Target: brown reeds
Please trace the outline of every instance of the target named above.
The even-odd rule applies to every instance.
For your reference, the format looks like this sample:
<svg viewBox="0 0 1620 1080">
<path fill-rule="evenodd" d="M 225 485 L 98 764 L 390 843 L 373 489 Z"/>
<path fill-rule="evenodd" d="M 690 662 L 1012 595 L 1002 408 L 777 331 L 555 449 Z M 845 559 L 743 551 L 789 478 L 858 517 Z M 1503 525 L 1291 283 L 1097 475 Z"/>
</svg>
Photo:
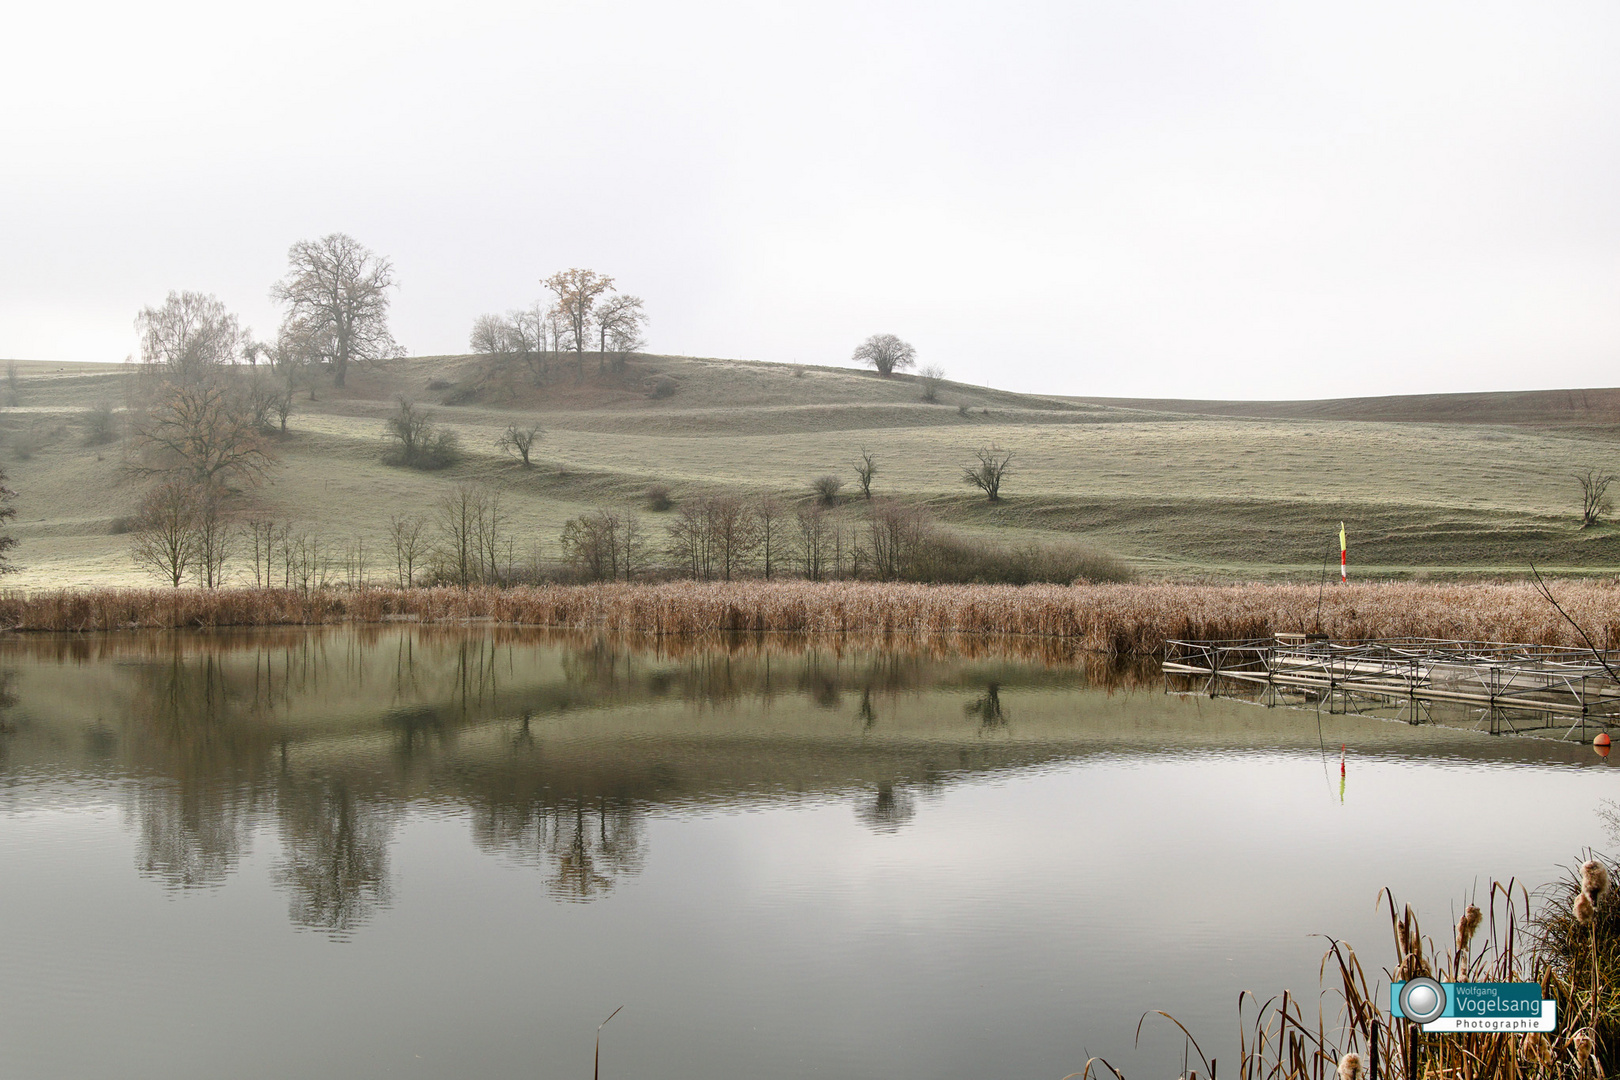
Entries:
<svg viewBox="0 0 1620 1080">
<path fill-rule="evenodd" d="M 1147 585 L 1007 586 L 753 581 L 415 590 L 149 589 L 10 590 L 0 595 L 0 628 L 23 632 L 314 625 L 347 622 L 456 622 L 472 620 L 569 629 L 679 636 L 710 633 L 1014 634 L 1060 638 L 1112 656 L 1160 655 L 1167 639 L 1250 639 L 1316 626 L 1318 595 L 1313 587 L 1284 585 Z M 1321 602 L 1320 629 L 1336 640 L 1425 637 L 1577 646 L 1572 628 L 1528 585 L 1434 585 L 1400 583 L 1355 585 L 1331 590 Z M 1607 648 L 1620 647 L 1620 589 L 1609 583 L 1570 583 L 1562 588 L 1562 604 Z"/>
<path fill-rule="evenodd" d="M 1491 884 L 1485 911 L 1470 903 L 1456 928 L 1456 949 L 1448 965 L 1429 940 L 1426 950 L 1438 969 L 1431 972 L 1418 919 L 1410 907 L 1399 908 L 1387 889 L 1378 894 L 1388 909 L 1394 943 L 1392 966 L 1370 979 L 1352 948 L 1332 938 L 1320 972 L 1317 1017 L 1309 1018 L 1300 997 L 1287 991 L 1262 1003 L 1247 991 L 1239 996 L 1240 1034 L 1238 1072 L 1240 1080 L 1356 1080 L 1365 1074 L 1364 1059 L 1371 1059 L 1373 1074 L 1392 1080 L 1600 1080 L 1620 1038 L 1620 1004 L 1612 987 L 1620 966 L 1620 903 L 1613 903 L 1607 886 L 1613 869 L 1591 858 L 1564 880 L 1541 890 L 1537 910 L 1528 891 L 1513 882 Z M 1417 974 L 1430 974 L 1444 982 L 1531 982 L 1540 984 L 1542 996 L 1556 1003 L 1557 1029 L 1551 1033 L 1502 1031 L 1429 1034 L 1389 1013 L 1389 984 Z M 1118 1069 L 1096 1057 L 1072 1076 L 1078 1080 L 1126 1080 Z M 1176 1025 L 1213 1080 L 1214 1064 L 1180 1023 Z M 1583 924 L 1572 915 L 1572 898 L 1585 900 L 1596 909 Z"/>
</svg>

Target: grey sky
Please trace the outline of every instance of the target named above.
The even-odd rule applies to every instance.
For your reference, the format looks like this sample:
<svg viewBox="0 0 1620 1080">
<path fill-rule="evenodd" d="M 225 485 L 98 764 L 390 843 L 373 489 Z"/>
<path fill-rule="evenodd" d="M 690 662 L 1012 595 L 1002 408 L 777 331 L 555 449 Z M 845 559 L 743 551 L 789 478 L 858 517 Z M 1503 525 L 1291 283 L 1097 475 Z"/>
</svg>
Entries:
<svg viewBox="0 0 1620 1080">
<path fill-rule="evenodd" d="M 267 294 L 293 241 L 345 230 L 396 263 L 395 334 L 413 354 L 463 351 L 473 318 L 533 301 L 543 274 L 576 264 L 609 273 L 647 302 L 655 351 L 842 364 L 861 337 L 896 332 L 956 378 L 1036 391 L 1163 396 L 1282 397 L 1620 384 L 1620 4 L 1592 3 L 930 3 L 358 4 L 297 1 L 271 4 L 12 5 L 0 47 L 0 357 L 117 360 L 136 349 L 133 314 L 177 288 L 214 292 L 265 337 L 279 321 Z"/>
</svg>

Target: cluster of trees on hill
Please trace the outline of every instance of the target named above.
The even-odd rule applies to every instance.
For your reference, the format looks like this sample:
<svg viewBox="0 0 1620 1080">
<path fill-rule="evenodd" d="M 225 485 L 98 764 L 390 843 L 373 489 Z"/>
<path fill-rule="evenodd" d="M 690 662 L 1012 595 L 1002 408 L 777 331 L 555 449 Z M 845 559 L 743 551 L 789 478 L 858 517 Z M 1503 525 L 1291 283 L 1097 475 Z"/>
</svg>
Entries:
<svg viewBox="0 0 1620 1080">
<path fill-rule="evenodd" d="M 541 282 L 551 294 L 550 302 L 538 301 L 529 308 L 480 316 L 473 324 L 469 344 L 473 353 L 510 360 L 528 371 L 536 383 L 542 383 L 562 356 L 572 353 L 578 374 L 583 375 L 586 352 L 596 352 L 600 367 L 622 367 L 629 355 L 644 348 L 643 332 L 648 320 L 641 298 L 617 291 L 614 278 L 589 269 L 571 268 L 553 274 Z"/>
</svg>

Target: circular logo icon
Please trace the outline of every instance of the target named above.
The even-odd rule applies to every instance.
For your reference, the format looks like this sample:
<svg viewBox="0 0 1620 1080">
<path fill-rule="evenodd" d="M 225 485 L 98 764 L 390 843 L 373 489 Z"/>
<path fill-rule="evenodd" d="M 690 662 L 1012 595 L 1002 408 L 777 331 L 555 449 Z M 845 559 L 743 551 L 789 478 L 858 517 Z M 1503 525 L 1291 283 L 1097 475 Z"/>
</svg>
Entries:
<svg viewBox="0 0 1620 1080">
<path fill-rule="evenodd" d="M 1426 1024 L 1439 1018 L 1445 1011 L 1447 1000 L 1443 986 L 1433 978 L 1421 977 L 1407 982 L 1399 995 L 1398 1002 L 1402 1012 L 1412 1022 Z"/>
</svg>

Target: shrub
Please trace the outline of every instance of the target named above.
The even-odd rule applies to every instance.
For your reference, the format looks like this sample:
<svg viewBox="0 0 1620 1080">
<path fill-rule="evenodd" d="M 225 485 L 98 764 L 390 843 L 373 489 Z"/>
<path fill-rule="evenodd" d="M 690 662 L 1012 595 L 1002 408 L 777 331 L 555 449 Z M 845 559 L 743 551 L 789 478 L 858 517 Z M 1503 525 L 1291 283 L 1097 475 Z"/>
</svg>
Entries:
<svg viewBox="0 0 1620 1080">
<path fill-rule="evenodd" d="M 99 402 L 86 414 L 85 446 L 98 446 L 114 441 L 117 437 L 117 423 L 111 403 Z"/>
<path fill-rule="evenodd" d="M 679 384 L 675 379 L 667 375 L 660 375 L 650 380 L 647 396 L 653 399 L 664 399 L 672 396 L 676 393 Z"/>
<path fill-rule="evenodd" d="M 460 459 L 459 436 L 453 431 L 441 428 L 433 423 L 431 413 L 418 407 L 408 399 L 400 398 L 398 410 L 386 421 L 386 434 L 398 444 L 384 457 L 385 463 L 423 470 L 438 470 L 454 464 Z"/>
<path fill-rule="evenodd" d="M 654 484 L 647 487 L 646 496 L 649 509 L 656 512 L 664 512 L 670 510 L 674 504 L 668 487 L 662 484 Z"/>
<path fill-rule="evenodd" d="M 908 580 L 931 583 L 1024 585 L 1028 584 L 1117 583 L 1134 581 L 1136 576 L 1128 564 L 1112 554 L 1078 541 L 1030 542 L 1008 545 L 935 529 L 923 538 L 910 565 L 903 568 L 900 575 Z"/>
<path fill-rule="evenodd" d="M 431 391 L 440 391 L 449 389 L 453 384 L 448 380 L 441 378 L 434 378 L 429 381 L 426 388 Z"/>
<path fill-rule="evenodd" d="M 836 501 L 844 482 L 839 476 L 829 474 L 814 479 L 811 483 L 811 488 L 821 503 L 825 505 L 833 505 Z"/>
<path fill-rule="evenodd" d="M 442 405 L 453 406 L 469 403 L 478 399 L 480 392 L 480 388 L 474 385 L 454 385 L 442 399 Z"/>
</svg>

